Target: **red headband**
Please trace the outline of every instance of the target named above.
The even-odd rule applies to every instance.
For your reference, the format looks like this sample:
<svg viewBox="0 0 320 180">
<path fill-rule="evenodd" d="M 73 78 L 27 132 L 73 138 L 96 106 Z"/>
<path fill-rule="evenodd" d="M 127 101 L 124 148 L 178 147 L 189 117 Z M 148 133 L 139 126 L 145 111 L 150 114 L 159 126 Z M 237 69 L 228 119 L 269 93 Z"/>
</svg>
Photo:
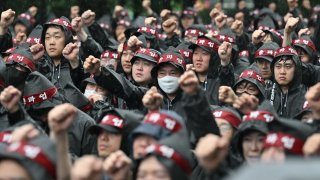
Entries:
<svg viewBox="0 0 320 180">
<path fill-rule="evenodd" d="M 155 153 L 156 154 L 174 161 L 183 171 L 189 174 L 192 172 L 192 169 L 189 163 L 177 152 L 172 148 L 165 145 L 158 144 L 154 144 L 149 146 L 145 149 L 145 154 Z"/>
<path fill-rule="evenodd" d="M 130 22 L 125 20 L 120 20 L 120 22 L 119 20 L 117 24 L 119 25 L 123 25 L 127 27 L 131 26 L 130 25 Z"/>
<path fill-rule="evenodd" d="M 276 132 L 278 133 L 268 133 L 264 141 L 264 148 L 275 147 L 282 147 L 286 149 L 290 152 L 296 154 L 303 154 L 302 150 L 304 143 L 304 141 L 289 134 L 280 132 Z"/>
<path fill-rule="evenodd" d="M 227 35 L 220 34 L 214 37 L 218 40 L 218 41 L 223 42 L 225 41 L 231 43 L 231 44 L 235 44 L 235 39 L 234 38 Z"/>
<path fill-rule="evenodd" d="M 28 144 L 25 142 L 19 142 L 11 144 L 10 144 L 7 149 L 8 152 L 15 152 L 23 156 L 28 158 L 37 163 L 42 167 L 44 167 L 48 172 L 55 180 L 56 176 L 56 168 L 55 166 L 48 158 L 44 153 L 41 148 L 35 145 L 29 144 Z"/>
<path fill-rule="evenodd" d="M 142 32 L 151 34 L 155 36 L 155 37 L 159 36 L 157 35 L 157 31 L 156 30 L 149 27 L 144 26 L 142 27 L 138 27 L 140 28 L 136 31 L 138 32 Z"/>
<path fill-rule="evenodd" d="M 215 51 L 217 51 L 219 47 L 219 45 L 218 45 L 211 40 L 204 38 L 198 38 L 196 42 L 196 44 L 200 46 L 204 46 L 209 48 Z"/>
<path fill-rule="evenodd" d="M 65 20 L 60 18 L 56 18 L 58 19 L 53 19 L 53 20 L 49 22 L 54 23 L 55 23 L 60 25 L 66 27 L 68 30 L 73 31 L 71 24 Z"/>
<path fill-rule="evenodd" d="M 184 71 L 186 69 L 186 65 L 185 61 L 176 55 L 174 54 L 163 54 L 160 59 L 159 58 L 158 64 L 166 62 L 174 62 L 174 63 L 179 65 L 183 67 Z"/>
<path fill-rule="evenodd" d="M 243 121 L 258 120 L 268 123 L 274 120 L 274 117 L 272 113 L 265 111 L 251 111 L 251 112 L 247 114 L 244 116 L 243 117 Z"/>
<path fill-rule="evenodd" d="M 104 117 L 100 123 L 100 124 L 105 125 L 107 125 L 115 127 L 121 129 L 124 127 L 124 121 L 123 119 L 119 117 L 114 115 L 109 114 L 105 116 Z"/>
<path fill-rule="evenodd" d="M 36 70 L 36 68 L 33 62 L 27 57 L 23 55 L 19 54 L 11 54 L 8 58 L 6 62 L 14 61 L 20 63 L 20 62 L 26 65 L 27 65 L 27 66 L 32 72 Z"/>
<path fill-rule="evenodd" d="M 181 13 L 183 14 L 186 15 L 190 15 L 195 16 L 198 14 L 196 12 L 189 10 L 185 10 Z"/>
<path fill-rule="evenodd" d="M 192 58 L 193 54 L 192 51 L 185 50 L 181 49 L 179 49 L 180 54 L 184 57 L 187 58 Z"/>
<path fill-rule="evenodd" d="M 274 55 L 274 51 L 270 49 L 259 49 L 261 50 L 257 50 L 255 53 L 255 58 L 257 58 L 263 56 L 268 56 L 273 57 Z"/>
<path fill-rule="evenodd" d="M 201 31 L 197 29 L 189 29 L 185 31 L 185 36 L 189 35 L 194 36 L 198 36 L 196 37 L 201 36 L 205 34 Z"/>
<path fill-rule="evenodd" d="M 277 57 L 283 55 L 298 55 L 295 49 L 289 46 L 285 46 L 287 47 L 278 48 L 274 53 L 274 57 Z"/>
<path fill-rule="evenodd" d="M 239 53 L 239 57 L 241 57 L 248 58 L 249 56 L 249 51 L 245 50 L 244 50 L 240 52 Z"/>
<path fill-rule="evenodd" d="M 118 53 L 110 51 L 106 51 L 101 54 L 101 58 L 105 58 L 118 59 L 119 57 Z"/>
<path fill-rule="evenodd" d="M 30 37 L 29 37 L 26 42 L 32 44 L 32 45 L 36 44 L 40 44 L 41 43 L 40 38 Z"/>
<path fill-rule="evenodd" d="M 259 74 L 252 70 L 247 70 L 243 71 L 240 75 L 239 78 L 244 78 L 246 77 L 258 80 L 258 81 L 264 85 L 265 85 L 265 81 L 264 80 Z"/>
<path fill-rule="evenodd" d="M 33 25 L 35 24 L 35 20 L 31 15 L 24 13 L 23 13 L 19 15 L 19 17 L 27 20 Z"/>
<path fill-rule="evenodd" d="M 303 39 L 297 39 L 293 41 L 293 45 L 298 45 L 296 44 L 305 45 L 309 47 L 314 51 L 316 51 L 316 48 L 313 42 L 311 41 L 310 41 Z"/>
<path fill-rule="evenodd" d="M 259 26 L 259 29 L 262 30 L 267 30 L 273 33 L 279 38 L 282 40 L 283 38 L 283 36 L 276 30 L 272 28 L 265 26 Z"/>
<path fill-rule="evenodd" d="M 56 87 L 52 87 L 42 92 L 35 94 L 34 94 L 27 96 L 23 96 L 23 101 L 25 105 L 29 106 L 34 104 L 39 103 L 52 98 L 57 92 L 57 88 Z"/>
<path fill-rule="evenodd" d="M 13 132 L 0 132 L 0 142 L 3 143 L 11 143 L 12 133 Z"/>
<path fill-rule="evenodd" d="M 221 118 L 228 121 L 234 128 L 238 128 L 239 124 L 240 126 L 241 121 L 242 120 L 237 117 L 237 116 L 230 112 L 222 110 L 217 110 L 212 112 L 214 113 L 213 114 L 215 118 Z"/>
<path fill-rule="evenodd" d="M 140 48 L 136 51 L 135 55 L 139 54 L 143 54 L 147 56 L 151 57 L 158 62 L 160 57 L 160 56 L 159 54 L 155 52 L 150 49 L 144 48 Z"/>
<path fill-rule="evenodd" d="M 152 124 L 163 127 L 163 128 L 167 129 L 172 132 L 176 132 L 180 130 L 182 127 L 180 123 L 176 120 L 171 117 L 164 114 L 162 114 L 158 112 L 151 112 L 146 115 L 144 120 L 143 123 L 148 124 Z"/>
</svg>

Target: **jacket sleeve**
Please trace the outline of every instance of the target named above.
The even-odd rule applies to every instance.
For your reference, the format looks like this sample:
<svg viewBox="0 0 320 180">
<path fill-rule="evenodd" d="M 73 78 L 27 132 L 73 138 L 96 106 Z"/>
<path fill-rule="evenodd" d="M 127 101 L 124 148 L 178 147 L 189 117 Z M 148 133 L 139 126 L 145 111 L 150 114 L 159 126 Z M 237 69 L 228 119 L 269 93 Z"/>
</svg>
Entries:
<svg viewBox="0 0 320 180">
<path fill-rule="evenodd" d="M 201 89 L 197 94 L 192 96 L 185 94 L 183 94 L 182 101 L 182 106 L 187 124 L 188 129 L 194 134 L 195 138 L 195 142 L 191 142 L 196 144 L 199 139 L 209 133 L 220 135 L 220 132 L 218 127 L 212 114 L 209 103 L 206 97 L 205 92 Z"/>
<path fill-rule="evenodd" d="M 0 35 L 0 52 L 4 52 L 10 48 L 14 47 L 13 46 L 12 40 L 12 36 L 10 32 L 8 31 L 6 34 L 2 35 Z"/>
<path fill-rule="evenodd" d="M 73 69 L 72 69 L 70 65 L 70 75 L 74 85 L 79 89 L 81 89 L 82 82 L 86 77 L 86 75 L 85 75 L 83 67 L 82 62 L 80 59 L 79 62 L 80 60 L 79 65 L 77 68 Z"/>
<path fill-rule="evenodd" d="M 320 66 L 318 66 L 308 63 L 302 63 L 302 84 L 303 84 L 308 87 L 315 85 L 318 82 L 320 82 Z"/>
<path fill-rule="evenodd" d="M 105 49 L 111 44 L 112 44 L 109 39 L 109 35 L 110 34 L 106 33 L 96 22 L 94 23 L 90 26 L 88 27 L 88 31 L 89 31 L 93 39 L 99 44 L 100 44 L 103 49 Z"/>
<path fill-rule="evenodd" d="M 239 49 L 239 52 L 245 50 L 249 49 L 248 45 L 250 44 L 250 38 L 249 34 L 248 34 L 244 32 L 241 36 L 237 36 L 236 39 L 236 43 Z"/>
<path fill-rule="evenodd" d="M 106 89 L 113 94 L 125 100 L 127 104 L 130 109 L 139 109 L 143 107 L 142 100 L 142 99 L 144 95 L 147 90 L 147 88 L 139 87 L 135 85 L 123 76 L 117 73 L 113 70 L 107 67 L 102 67 L 102 71 L 100 76 L 94 78 L 98 85 Z"/>
<path fill-rule="evenodd" d="M 220 66 L 219 68 L 219 72 L 220 86 L 228 86 L 232 87 L 233 86 L 235 82 L 234 69 L 233 65 L 230 63 L 226 66 Z"/>
<path fill-rule="evenodd" d="M 180 38 L 179 37 L 177 34 L 174 34 L 171 38 L 167 38 L 164 40 L 165 44 L 167 47 L 172 46 L 177 47 L 181 42 Z"/>
<path fill-rule="evenodd" d="M 93 55 L 95 57 L 100 58 L 101 54 L 103 51 L 103 50 L 100 44 L 95 41 L 91 36 L 88 36 L 86 41 L 82 42 L 81 43 L 81 47 L 83 51 L 84 57 L 82 58 L 85 58 L 89 56 L 89 55 Z"/>
</svg>

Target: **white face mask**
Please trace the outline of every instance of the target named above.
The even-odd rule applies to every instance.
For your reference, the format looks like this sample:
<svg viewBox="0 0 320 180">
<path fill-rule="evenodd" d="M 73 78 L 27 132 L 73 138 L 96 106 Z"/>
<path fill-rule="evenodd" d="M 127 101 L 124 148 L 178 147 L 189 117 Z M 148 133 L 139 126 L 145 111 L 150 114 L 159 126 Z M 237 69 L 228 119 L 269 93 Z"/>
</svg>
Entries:
<svg viewBox="0 0 320 180">
<path fill-rule="evenodd" d="M 93 90 L 86 89 L 84 93 L 84 96 L 87 98 L 94 94 L 96 94 L 96 92 L 97 91 Z"/>
<path fill-rule="evenodd" d="M 170 94 L 174 93 L 178 88 L 179 86 L 178 79 L 180 78 L 176 77 L 170 76 L 164 76 L 166 77 L 158 78 L 158 83 L 160 87 L 165 93 Z"/>
</svg>

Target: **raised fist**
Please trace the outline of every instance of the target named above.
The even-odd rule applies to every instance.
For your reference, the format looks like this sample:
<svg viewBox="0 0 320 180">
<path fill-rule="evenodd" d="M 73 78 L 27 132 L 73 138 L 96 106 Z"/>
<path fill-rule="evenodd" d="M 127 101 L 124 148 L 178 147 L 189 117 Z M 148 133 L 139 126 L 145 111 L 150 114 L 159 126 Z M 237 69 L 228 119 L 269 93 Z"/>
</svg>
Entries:
<svg viewBox="0 0 320 180">
<path fill-rule="evenodd" d="M 154 86 L 150 88 L 143 97 L 142 101 L 144 106 L 150 111 L 152 111 L 159 110 L 163 101 L 163 96 L 158 92 L 156 87 Z"/>
<path fill-rule="evenodd" d="M 13 86 L 9 86 L 3 90 L 0 95 L 0 101 L 3 107 L 10 113 L 14 113 L 18 111 L 19 109 L 19 102 L 21 98 L 21 93 L 18 89 Z"/>
<path fill-rule="evenodd" d="M 266 33 L 261 30 L 255 30 L 252 35 L 252 42 L 255 46 L 256 45 L 263 41 L 263 40 L 266 35 Z"/>
<path fill-rule="evenodd" d="M 198 79 L 194 71 L 186 71 L 180 78 L 178 82 L 179 82 L 180 87 L 186 94 L 190 95 L 194 95 L 198 93 L 201 88 L 200 89 L 200 84 Z"/>
<path fill-rule="evenodd" d="M 99 76 L 101 72 L 100 69 L 100 59 L 93 57 L 95 56 L 90 55 L 85 61 L 83 66 L 85 71 L 92 74 L 95 76 Z"/>
<path fill-rule="evenodd" d="M 51 132 L 52 132 L 58 135 L 59 134 L 66 133 L 68 129 L 72 124 L 74 120 L 76 113 L 77 110 L 73 105 L 66 103 L 54 107 L 48 114 L 48 122 Z"/>
<path fill-rule="evenodd" d="M 225 66 L 228 65 L 231 59 L 232 47 L 231 43 L 225 41 L 219 46 L 218 51 L 218 53 L 221 60 L 221 65 Z"/>
</svg>

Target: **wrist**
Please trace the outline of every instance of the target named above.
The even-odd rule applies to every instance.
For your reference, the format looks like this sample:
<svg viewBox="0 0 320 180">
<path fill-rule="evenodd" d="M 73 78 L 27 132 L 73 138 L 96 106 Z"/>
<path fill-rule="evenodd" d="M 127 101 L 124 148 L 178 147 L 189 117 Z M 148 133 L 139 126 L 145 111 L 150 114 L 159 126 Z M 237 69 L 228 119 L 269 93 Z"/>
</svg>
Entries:
<svg viewBox="0 0 320 180">
<path fill-rule="evenodd" d="M 88 36 L 86 32 L 85 32 L 83 28 L 81 28 L 81 29 L 77 34 L 78 38 L 81 42 L 85 42 L 87 40 Z"/>
<path fill-rule="evenodd" d="M 79 65 L 79 59 L 77 55 L 77 58 L 73 60 L 69 60 L 69 64 L 70 63 L 72 69 L 76 69 Z"/>
<path fill-rule="evenodd" d="M 230 58 L 224 58 L 226 59 L 221 59 L 221 64 L 222 66 L 226 66 L 229 65 L 230 62 Z"/>
<path fill-rule="evenodd" d="M 8 29 L 7 27 L 0 27 L 0 35 L 3 35 L 7 33 Z"/>
</svg>

